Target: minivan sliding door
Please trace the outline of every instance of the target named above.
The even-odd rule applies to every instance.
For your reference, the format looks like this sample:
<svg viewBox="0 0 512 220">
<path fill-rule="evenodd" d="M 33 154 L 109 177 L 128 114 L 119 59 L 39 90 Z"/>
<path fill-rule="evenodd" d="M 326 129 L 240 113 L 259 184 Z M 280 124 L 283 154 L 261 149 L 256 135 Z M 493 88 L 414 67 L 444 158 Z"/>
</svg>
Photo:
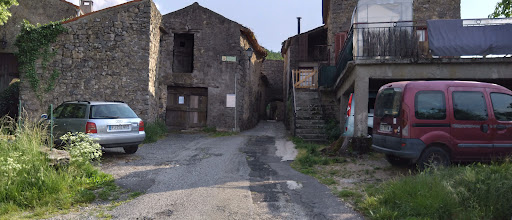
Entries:
<svg viewBox="0 0 512 220">
<path fill-rule="evenodd" d="M 491 123 L 489 115 L 489 103 L 488 99 L 485 95 L 485 89 L 481 88 L 455 87 L 449 87 L 449 96 L 452 109 L 451 114 L 452 121 L 450 131 L 453 138 L 455 149 L 460 157 L 455 159 L 489 159 L 492 155 L 492 150 L 493 146 L 492 139 L 492 133 L 490 129 Z"/>
</svg>

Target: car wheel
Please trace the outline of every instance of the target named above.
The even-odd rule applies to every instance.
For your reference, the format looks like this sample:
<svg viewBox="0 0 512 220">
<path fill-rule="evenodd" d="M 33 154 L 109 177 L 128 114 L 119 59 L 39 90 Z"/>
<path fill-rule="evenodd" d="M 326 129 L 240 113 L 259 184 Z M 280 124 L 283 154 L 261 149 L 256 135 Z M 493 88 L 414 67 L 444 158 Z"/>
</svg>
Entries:
<svg viewBox="0 0 512 220">
<path fill-rule="evenodd" d="M 410 160 L 408 159 L 402 158 L 392 155 L 387 154 L 386 157 L 386 159 L 391 165 L 396 166 L 405 166 L 409 164 L 410 162 Z"/>
<path fill-rule="evenodd" d="M 124 150 L 126 154 L 134 154 L 138 149 L 138 145 L 134 145 L 136 146 L 129 146 L 123 147 Z"/>
<path fill-rule="evenodd" d="M 423 170 L 430 167 L 436 168 L 437 167 L 444 167 L 449 166 L 451 162 L 449 154 L 446 151 L 439 147 L 430 147 L 423 152 L 419 159 L 417 163 L 418 169 Z"/>
</svg>

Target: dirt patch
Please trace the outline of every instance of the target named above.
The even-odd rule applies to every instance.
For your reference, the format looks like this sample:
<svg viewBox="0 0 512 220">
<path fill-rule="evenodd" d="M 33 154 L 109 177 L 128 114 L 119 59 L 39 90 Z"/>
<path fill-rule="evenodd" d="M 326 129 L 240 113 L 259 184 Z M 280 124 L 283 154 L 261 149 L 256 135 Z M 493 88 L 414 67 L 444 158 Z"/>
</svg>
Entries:
<svg viewBox="0 0 512 220">
<path fill-rule="evenodd" d="M 334 181 L 330 182 L 329 186 L 337 196 L 353 205 L 357 199 L 362 199 L 365 194 L 364 188 L 370 184 L 378 184 L 400 176 L 410 175 L 413 171 L 411 167 L 399 167 L 393 166 L 387 162 L 384 155 L 379 153 L 371 153 L 354 157 L 343 157 L 346 162 L 331 164 L 333 165 L 323 165 L 315 166 L 315 168 L 320 175 L 326 178 L 330 178 Z"/>
</svg>

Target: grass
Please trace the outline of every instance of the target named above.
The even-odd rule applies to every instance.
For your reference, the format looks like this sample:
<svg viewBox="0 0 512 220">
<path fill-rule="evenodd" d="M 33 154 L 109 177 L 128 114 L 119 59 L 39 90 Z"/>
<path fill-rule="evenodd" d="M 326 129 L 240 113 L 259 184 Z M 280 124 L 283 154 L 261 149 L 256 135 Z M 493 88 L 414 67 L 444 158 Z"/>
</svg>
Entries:
<svg viewBox="0 0 512 220">
<path fill-rule="evenodd" d="M 368 197 L 358 206 L 362 211 L 373 219 L 399 219 L 410 218 L 433 219 L 509 219 L 512 215 L 512 163 L 506 162 L 499 164 L 477 164 L 466 166 L 454 167 L 438 170 L 428 170 L 413 176 L 402 177 L 393 181 L 386 182 L 376 187 L 367 187 Z"/>
<path fill-rule="evenodd" d="M 17 127 L 13 120 L 5 119 L 1 124 L 11 126 L 15 132 L 15 139 L 10 141 L 0 140 L 0 219 L 15 217 L 19 218 L 24 215 L 37 218 L 50 213 L 69 209 L 77 205 L 94 201 L 97 196 L 93 191 L 114 185 L 114 180 L 112 176 L 101 172 L 88 161 L 82 161 L 72 160 L 69 165 L 56 167 L 51 166 L 45 154 L 41 152 L 41 146 L 45 146 L 48 141 L 46 128 L 39 124 L 25 120 L 21 127 Z M 7 129 L 0 129 L 1 132 Z"/>
<path fill-rule="evenodd" d="M 146 134 L 146 139 L 145 137 L 144 143 L 152 143 L 157 141 L 168 133 L 168 129 L 164 121 L 160 120 L 155 120 L 157 121 L 151 122 L 146 124 L 144 129 Z"/>
</svg>

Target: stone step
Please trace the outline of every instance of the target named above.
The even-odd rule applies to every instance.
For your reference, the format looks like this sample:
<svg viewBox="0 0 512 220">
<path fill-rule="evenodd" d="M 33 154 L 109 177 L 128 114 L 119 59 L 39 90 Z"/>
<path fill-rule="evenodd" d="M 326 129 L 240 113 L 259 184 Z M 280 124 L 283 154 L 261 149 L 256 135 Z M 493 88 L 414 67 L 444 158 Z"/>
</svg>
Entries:
<svg viewBox="0 0 512 220">
<path fill-rule="evenodd" d="M 296 117 L 297 120 L 321 120 L 323 119 L 323 115 L 319 114 L 317 114 L 313 115 L 309 114 L 299 115 L 299 113 Z"/>
<path fill-rule="evenodd" d="M 327 138 L 325 134 L 297 134 L 297 136 L 307 141 L 310 140 L 326 140 Z"/>
<path fill-rule="evenodd" d="M 325 130 L 323 129 L 296 129 L 296 134 L 300 135 L 301 134 L 325 134 Z"/>
<path fill-rule="evenodd" d="M 296 124 L 307 125 L 324 125 L 325 123 L 325 121 L 323 120 L 315 120 L 311 119 L 313 120 L 296 120 Z"/>
<path fill-rule="evenodd" d="M 304 124 L 296 124 L 296 129 L 324 129 L 325 125 L 324 124 L 320 125 L 316 125 Z"/>
<path fill-rule="evenodd" d="M 296 109 L 298 111 L 322 111 L 322 107 L 319 105 L 305 105 L 303 106 L 297 106 Z"/>
</svg>

